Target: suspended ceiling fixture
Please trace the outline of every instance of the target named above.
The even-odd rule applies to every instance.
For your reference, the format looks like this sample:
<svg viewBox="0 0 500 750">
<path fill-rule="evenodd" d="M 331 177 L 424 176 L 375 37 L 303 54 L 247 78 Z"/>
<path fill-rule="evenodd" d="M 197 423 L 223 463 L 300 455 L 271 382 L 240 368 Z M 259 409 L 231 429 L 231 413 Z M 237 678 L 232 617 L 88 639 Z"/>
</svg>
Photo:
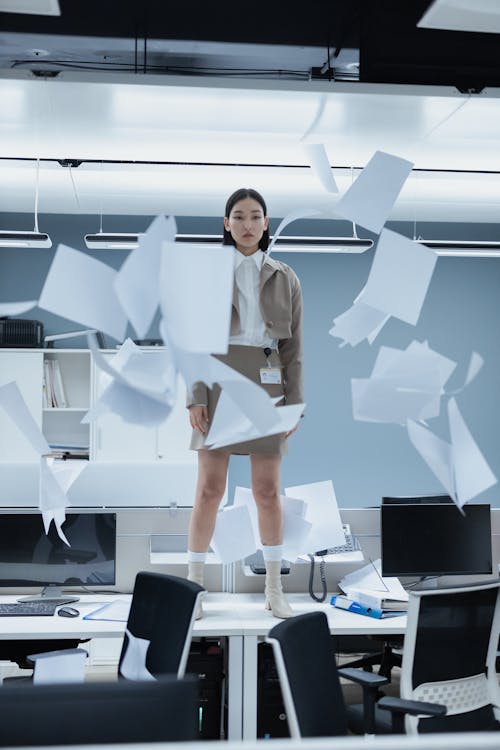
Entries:
<svg viewBox="0 0 500 750">
<path fill-rule="evenodd" d="M 374 246 L 372 240 L 355 237 L 324 237 L 302 236 L 285 236 L 278 238 L 273 248 L 273 252 L 342 253 L 362 253 Z M 85 235 L 85 244 L 88 249 L 137 249 L 139 245 L 139 240 L 142 234 L 119 233 L 99 233 Z M 209 245 L 216 245 L 221 243 L 221 235 L 196 235 L 180 234 L 176 236 L 176 242 Z"/>
<path fill-rule="evenodd" d="M 36 163 L 35 194 L 34 217 L 34 227 L 33 231 L 4 230 L 0 230 L 0 246 L 32 248 L 48 248 L 52 247 L 52 242 L 50 236 L 45 233 L 40 233 L 38 225 L 38 209 L 39 187 L 39 170 L 40 162 L 37 158 Z"/>
<path fill-rule="evenodd" d="M 440 256 L 463 257 L 500 257 L 500 241 L 451 240 L 432 240 L 419 238 L 414 241 L 436 251 L 436 254 Z"/>
</svg>

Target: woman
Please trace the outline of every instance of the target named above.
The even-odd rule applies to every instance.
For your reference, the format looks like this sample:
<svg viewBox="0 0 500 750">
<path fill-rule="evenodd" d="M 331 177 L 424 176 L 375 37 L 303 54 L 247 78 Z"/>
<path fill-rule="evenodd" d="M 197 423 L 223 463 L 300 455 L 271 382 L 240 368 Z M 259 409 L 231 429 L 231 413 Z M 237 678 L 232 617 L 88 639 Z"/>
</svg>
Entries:
<svg viewBox="0 0 500 750">
<path fill-rule="evenodd" d="M 253 189 L 242 188 L 232 194 L 226 203 L 223 244 L 235 246 L 235 280 L 228 354 L 217 356 L 222 361 L 264 387 L 271 397 L 282 396 L 280 404 L 303 403 L 302 348 L 302 297 L 298 278 L 289 266 L 266 256 L 269 239 L 267 208 L 263 197 Z M 257 507 L 260 533 L 266 570 L 265 592 L 266 606 L 277 617 L 286 618 L 294 615 L 283 593 L 281 583 L 282 537 L 282 515 L 280 501 L 280 458 L 286 452 L 287 438 L 295 431 L 236 444 L 215 450 L 204 449 L 204 442 L 220 391 L 218 385 L 210 389 L 198 382 L 188 396 L 190 423 L 193 429 L 192 448 L 198 451 L 198 480 L 195 500 L 190 522 L 188 544 L 188 578 L 202 585 L 206 553 L 213 534 L 216 516 L 225 488 L 230 454 L 250 455 L 253 494 Z"/>
</svg>

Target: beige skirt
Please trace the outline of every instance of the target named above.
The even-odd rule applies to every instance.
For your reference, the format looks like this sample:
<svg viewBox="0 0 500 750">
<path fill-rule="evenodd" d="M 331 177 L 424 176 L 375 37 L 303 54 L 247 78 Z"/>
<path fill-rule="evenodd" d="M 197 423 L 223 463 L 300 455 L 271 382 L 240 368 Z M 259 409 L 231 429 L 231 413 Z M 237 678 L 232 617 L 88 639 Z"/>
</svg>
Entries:
<svg viewBox="0 0 500 750">
<path fill-rule="evenodd" d="M 214 355 L 221 361 L 242 374 L 265 389 L 270 397 L 284 396 L 284 384 L 260 384 L 260 369 L 267 366 L 268 362 L 273 367 L 281 367 L 279 353 L 274 350 L 267 359 L 262 348 L 258 347 L 238 345 L 229 345 L 228 353 L 223 355 Z M 287 451 L 287 441 L 284 433 L 226 446 L 220 449 L 231 454 L 240 455 L 260 454 L 277 455 L 285 455 Z M 217 384 L 208 390 L 208 406 L 209 426 L 212 420 L 221 390 Z M 197 430 L 193 430 L 190 446 L 192 450 L 204 449 L 205 436 Z"/>
</svg>

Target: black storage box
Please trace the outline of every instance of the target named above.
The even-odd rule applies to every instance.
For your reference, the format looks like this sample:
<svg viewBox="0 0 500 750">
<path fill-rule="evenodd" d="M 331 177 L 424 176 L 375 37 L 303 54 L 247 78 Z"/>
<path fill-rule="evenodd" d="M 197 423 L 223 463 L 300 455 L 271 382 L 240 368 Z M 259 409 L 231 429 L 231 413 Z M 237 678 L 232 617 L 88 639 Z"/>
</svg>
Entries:
<svg viewBox="0 0 500 750">
<path fill-rule="evenodd" d="M 40 321 L 16 318 L 0 318 L 0 347 L 5 348 L 41 348 L 43 345 L 43 325 Z"/>
</svg>

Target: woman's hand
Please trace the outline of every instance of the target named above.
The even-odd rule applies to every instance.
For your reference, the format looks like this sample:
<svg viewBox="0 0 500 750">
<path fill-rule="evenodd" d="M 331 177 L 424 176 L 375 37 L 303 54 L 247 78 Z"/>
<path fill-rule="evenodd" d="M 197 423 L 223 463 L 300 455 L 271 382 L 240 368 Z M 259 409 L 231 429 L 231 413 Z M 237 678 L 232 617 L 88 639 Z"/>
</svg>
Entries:
<svg viewBox="0 0 500 750">
<path fill-rule="evenodd" d="M 189 415 L 190 423 L 192 428 L 197 430 L 204 435 L 207 431 L 208 423 L 208 410 L 207 406 L 201 405 L 194 405 L 189 408 Z"/>
</svg>

